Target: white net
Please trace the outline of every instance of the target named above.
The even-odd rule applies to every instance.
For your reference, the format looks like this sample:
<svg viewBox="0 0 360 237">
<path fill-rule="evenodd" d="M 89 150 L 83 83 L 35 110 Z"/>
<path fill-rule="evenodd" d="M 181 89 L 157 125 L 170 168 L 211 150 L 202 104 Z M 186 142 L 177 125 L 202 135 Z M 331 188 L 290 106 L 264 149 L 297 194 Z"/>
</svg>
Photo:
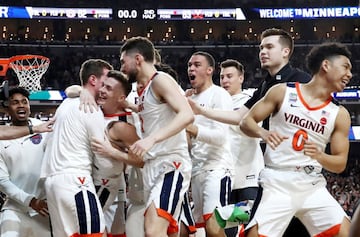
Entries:
<svg viewBox="0 0 360 237">
<path fill-rule="evenodd" d="M 41 90 L 41 79 L 43 75 L 48 69 L 50 63 L 50 59 L 46 57 L 37 55 L 21 55 L 19 56 L 15 56 L 10 59 L 10 67 L 13 69 L 17 76 L 19 81 L 19 87 L 23 87 L 30 91 L 37 91 Z"/>
</svg>

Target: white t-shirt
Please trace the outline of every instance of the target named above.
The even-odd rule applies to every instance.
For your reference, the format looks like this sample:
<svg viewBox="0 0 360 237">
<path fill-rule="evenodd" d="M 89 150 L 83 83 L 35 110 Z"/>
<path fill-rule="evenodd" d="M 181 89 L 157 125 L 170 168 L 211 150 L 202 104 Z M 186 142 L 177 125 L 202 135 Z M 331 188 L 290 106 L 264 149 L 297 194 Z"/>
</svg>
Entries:
<svg viewBox="0 0 360 237">
<path fill-rule="evenodd" d="M 42 177 L 46 177 L 57 174 L 64 173 L 76 173 L 91 174 L 92 170 L 92 163 L 101 162 L 104 168 L 107 164 L 111 167 L 111 163 L 108 158 L 96 156 L 96 160 L 94 160 L 95 156 L 91 149 L 91 144 L 90 144 L 92 137 L 100 139 L 104 139 L 105 133 L 105 122 L 103 114 L 100 109 L 91 113 L 86 113 L 82 110 L 79 110 L 80 98 L 66 98 L 58 108 L 55 114 L 56 121 L 54 125 L 53 132 L 50 134 L 48 143 L 45 151 L 44 160 L 41 173 Z"/>
<path fill-rule="evenodd" d="M 198 126 L 198 134 L 196 138 L 192 138 L 191 143 L 191 156 L 193 164 L 193 176 L 203 171 L 201 170 L 222 169 L 234 170 L 234 160 L 231 153 L 229 135 L 230 126 L 205 117 L 201 115 L 195 115 L 194 125 Z M 231 97 L 226 90 L 216 85 L 213 85 L 199 94 L 195 94 L 190 97 L 202 107 L 223 110 L 231 110 L 233 109 Z"/>
<path fill-rule="evenodd" d="M 40 198 L 44 198 L 45 196 L 44 185 L 42 180 L 40 180 L 40 172 L 44 151 L 47 133 L 42 133 L 38 134 L 32 134 L 17 139 L 9 140 L 0 140 L 0 190 L 7 194 L 8 200 L 4 205 L 3 209 L 7 209 L 20 210 L 24 212 L 32 210 L 29 206 L 30 202 L 33 197 Z M 29 118 L 33 125 L 37 125 L 43 122 L 37 119 Z"/>
<path fill-rule="evenodd" d="M 235 160 L 235 177 L 233 180 L 233 189 L 240 189 L 248 187 L 258 187 L 258 179 L 260 171 L 264 168 L 264 163 L 263 154 L 260 145 L 260 139 L 246 136 L 240 129 L 239 125 L 232 125 L 230 131 L 230 135 L 231 151 Z M 232 96 L 233 104 L 235 110 L 241 107 L 252 95 L 253 91 L 248 90 L 244 90 L 240 93 Z"/>
</svg>

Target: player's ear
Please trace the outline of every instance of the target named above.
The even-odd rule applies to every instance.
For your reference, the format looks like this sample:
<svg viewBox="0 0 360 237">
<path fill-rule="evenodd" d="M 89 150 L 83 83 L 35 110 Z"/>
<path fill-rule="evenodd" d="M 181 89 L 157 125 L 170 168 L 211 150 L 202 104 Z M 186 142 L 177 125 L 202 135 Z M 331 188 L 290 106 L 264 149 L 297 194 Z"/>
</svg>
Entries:
<svg viewBox="0 0 360 237">
<path fill-rule="evenodd" d="M 212 75 L 214 71 L 214 67 L 209 66 L 207 70 L 208 74 L 211 75 Z"/>
<path fill-rule="evenodd" d="M 329 69 L 330 65 L 330 61 L 326 59 L 322 61 L 321 65 L 321 69 L 323 69 L 326 73 Z"/>
<path fill-rule="evenodd" d="M 282 51 L 283 51 L 283 54 L 284 58 L 289 58 L 290 52 L 290 48 L 284 47 Z"/>
<path fill-rule="evenodd" d="M 136 64 L 139 65 L 142 60 L 143 62 L 143 56 L 140 54 L 136 54 L 135 57 Z"/>
<path fill-rule="evenodd" d="M 244 80 L 244 76 L 242 74 L 239 78 L 241 84 L 243 84 Z"/>
<path fill-rule="evenodd" d="M 122 102 L 122 101 L 126 100 L 126 96 L 124 95 L 120 95 L 118 98 L 118 102 Z"/>
<path fill-rule="evenodd" d="M 89 85 L 95 86 L 97 81 L 97 79 L 95 75 L 90 75 L 88 82 L 89 83 L 91 84 Z"/>
</svg>

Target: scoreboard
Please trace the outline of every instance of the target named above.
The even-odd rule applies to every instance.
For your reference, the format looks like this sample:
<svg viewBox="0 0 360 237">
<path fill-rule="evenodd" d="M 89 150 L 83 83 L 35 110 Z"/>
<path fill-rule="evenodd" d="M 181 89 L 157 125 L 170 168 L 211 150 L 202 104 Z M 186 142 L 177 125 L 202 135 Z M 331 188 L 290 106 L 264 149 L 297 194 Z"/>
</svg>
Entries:
<svg viewBox="0 0 360 237">
<path fill-rule="evenodd" d="M 101 8 L 65 8 L 43 7 L 36 7 L 26 6 L 22 7 L 0 6 L 0 18 L 12 18 L 35 19 L 105 19 L 103 20 L 112 19 L 134 19 L 157 20 L 246 20 L 241 8 L 225 9 L 123 9 Z"/>
<path fill-rule="evenodd" d="M 117 11 L 117 17 L 120 19 L 138 19 L 161 20 L 246 20 L 241 8 L 235 8 L 231 9 L 144 9 L 140 10 L 136 9 L 121 9 Z"/>
<path fill-rule="evenodd" d="M 135 9 L 91 8 L 69 8 L 47 7 L 15 6 L 0 6 L 0 18 L 46 19 L 93 19 L 100 20 L 123 19 L 152 20 L 241 20 L 272 19 L 308 19 L 331 18 L 360 18 L 360 6 L 348 7 L 304 8 L 241 8 L 201 9 L 167 9 L 157 8 Z"/>
<path fill-rule="evenodd" d="M 241 8 L 234 8 L 230 9 L 157 9 L 157 16 L 159 20 L 247 20 Z"/>
<path fill-rule="evenodd" d="M 34 19 L 112 19 L 112 8 L 65 8 L 43 7 L 32 7 L 28 6 L 26 7 L 22 7 L 0 6 L 0 18 L 11 18 Z"/>
</svg>

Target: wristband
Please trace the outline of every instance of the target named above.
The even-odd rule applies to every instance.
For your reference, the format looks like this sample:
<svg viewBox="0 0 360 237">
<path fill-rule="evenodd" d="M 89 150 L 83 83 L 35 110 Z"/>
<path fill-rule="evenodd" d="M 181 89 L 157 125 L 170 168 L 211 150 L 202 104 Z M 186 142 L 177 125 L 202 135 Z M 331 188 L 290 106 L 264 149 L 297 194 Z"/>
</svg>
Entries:
<svg viewBox="0 0 360 237">
<path fill-rule="evenodd" d="M 28 125 L 29 133 L 30 134 L 34 134 L 33 129 L 33 125 L 31 124 Z"/>
</svg>

